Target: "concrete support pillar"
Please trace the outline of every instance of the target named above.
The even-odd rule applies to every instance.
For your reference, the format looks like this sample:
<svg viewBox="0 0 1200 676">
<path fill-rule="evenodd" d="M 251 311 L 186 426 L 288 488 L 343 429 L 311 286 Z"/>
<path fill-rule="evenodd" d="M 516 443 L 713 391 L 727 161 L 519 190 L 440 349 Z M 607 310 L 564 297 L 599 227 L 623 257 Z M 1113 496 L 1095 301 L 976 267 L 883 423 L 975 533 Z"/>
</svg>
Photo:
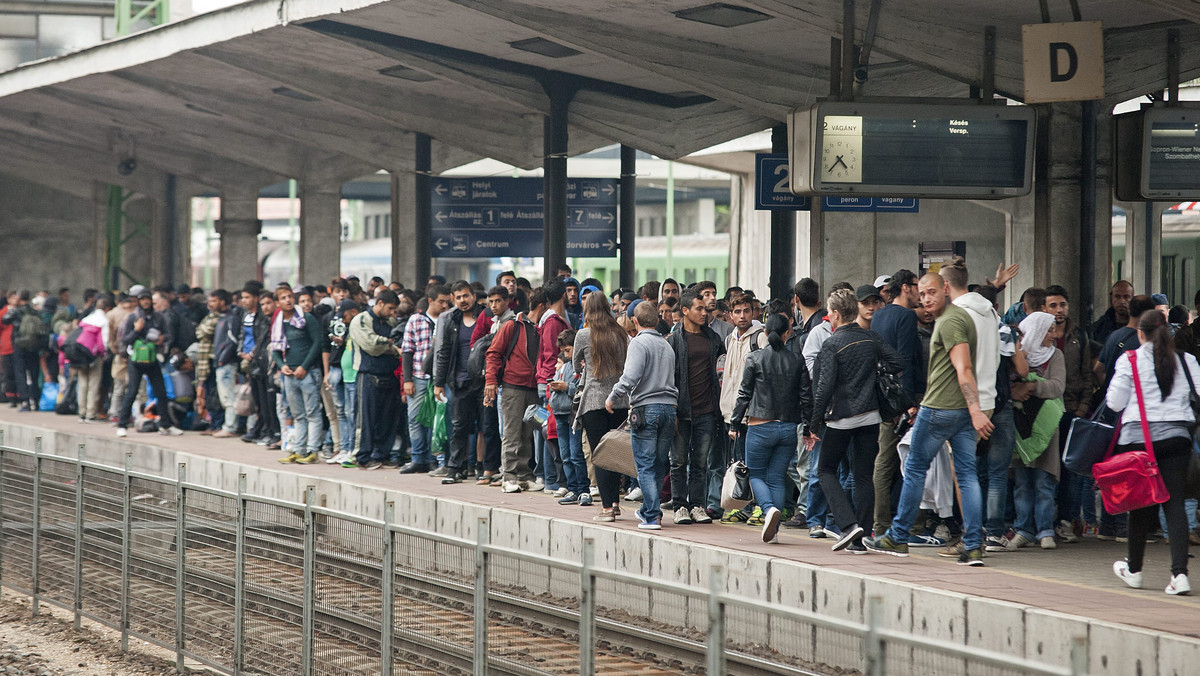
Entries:
<svg viewBox="0 0 1200 676">
<path fill-rule="evenodd" d="M 391 280 L 400 281 L 407 288 L 423 289 L 425 279 L 417 280 L 416 272 L 421 266 L 419 260 L 421 255 L 415 243 L 417 236 L 417 224 L 414 203 L 416 188 L 416 178 L 414 172 L 401 170 L 391 172 L 391 196 L 392 200 L 391 219 Z M 424 265 L 428 270 L 429 262 L 427 257 Z"/>
<path fill-rule="evenodd" d="M 341 189 L 339 184 L 320 184 L 305 182 L 301 189 L 301 202 L 299 260 L 299 281 L 303 284 L 327 284 L 340 274 L 341 225 L 340 212 Z"/>
<path fill-rule="evenodd" d="M 1126 211 L 1126 246 L 1124 279 L 1133 284 L 1135 294 L 1152 294 L 1159 291 L 1161 277 L 1161 251 L 1162 211 L 1170 204 L 1151 202 L 1124 202 L 1119 205 Z M 1181 301 L 1186 305 L 1189 299 L 1185 298 Z M 1107 292 L 1111 284 L 1103 290 Z"/>
<path fill-rule="evenodd" d="M 826 212 L 820 208 L 820 200 L 815 198 L 809 225 L 809 275 L 818 281 L 823 295 L 827 295 L 827 291 L 834 283 L 845 281 L 854 285 L 869 283 L 878 275 L 876 271 L 876 213 Z"/>
<path fill-rule="evenodd" d="M 1035 211 L 1033 249 L 1033 284 L 1042 287 L 1052 284 L 1062 285 L 1077 298 L 1090 287 L 1093 319 L 1104 311 L 1108 289 L 1111 285 L 1111 182 L 1109 143 L 1105 142 L 1110 116 L 1104 113 L 1098 120 L 1097 133 L 1100 140 L 1096 162 L 1096 205 L 1094 215 L 1094 235 L 1087 243 L 1081 240 L 1081 219 L 1083 164 L 1081 114 L 1080 103 L 1061 103 L 1038 107 L 1038 135 L 1035 162 Z M 1085 247 L 1093 247 L 1095 264 L 1089 284 L 1081 277 L 1085 272 L 1081 264 Z M 1080 298 L 1071 312 L 1077 318 L 1082 318 L 1087 300 Z M 1134 283 L 1138 293 L 1145 291 L 1144 279 Z"/>
<path fill-rule="evenodd" d="M 230 290 L 242 288 L 246 281 L 261 279 L 259 266 L 258 237 L 261 230 L 261 222 L 258 217 L 258 189 L 238 187 L 225 190 L 221 197 L 221 219 L 215 225 L 221 239 L 220 245 L 219 286 Z"/>
<path fill-rule="evenodd" d="M 796 280 L 795 260 L 796 256 L 796 236 L 795 213 L 791 211 L 776 210 L 771 212 L 771 252 L 769 286 L 771 299 L 790 299 L 792 287 Z M 787 125 L 778 125 L 772 129 L 772 152 L 785 154 L 788 150 Z"/>
</svg>

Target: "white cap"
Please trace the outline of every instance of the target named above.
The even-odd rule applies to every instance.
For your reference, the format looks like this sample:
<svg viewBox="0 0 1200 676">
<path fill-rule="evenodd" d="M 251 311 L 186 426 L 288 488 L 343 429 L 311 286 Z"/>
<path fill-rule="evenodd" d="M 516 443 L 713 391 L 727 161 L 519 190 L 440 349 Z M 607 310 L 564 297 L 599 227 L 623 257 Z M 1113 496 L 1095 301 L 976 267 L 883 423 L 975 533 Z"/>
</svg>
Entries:
<svg viewBox="0 0 1200 676">
<path fill-rule="evenodd" d="M 880 288 L 887 284 L 891 282 L 891 276 L 885 275 L 881 275 L 874 280 L 873 286 Z"/>
<path fill-rule="evenodd" d="M 131 286 L 128 293 L 129 296 L 136 297 L 138 296 L 146 290 L 145 286 L 140 284 L 136 284 Z"/>
</svg>

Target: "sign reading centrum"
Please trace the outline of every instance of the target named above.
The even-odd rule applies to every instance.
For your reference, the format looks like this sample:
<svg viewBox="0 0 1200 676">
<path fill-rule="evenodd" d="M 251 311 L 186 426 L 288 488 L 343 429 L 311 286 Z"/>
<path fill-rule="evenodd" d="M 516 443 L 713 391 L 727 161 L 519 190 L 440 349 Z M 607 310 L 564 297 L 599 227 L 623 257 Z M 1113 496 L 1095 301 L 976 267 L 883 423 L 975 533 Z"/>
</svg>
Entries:
<svg viewBox="0 0 1200 676">
<path fill-rule="evenodd" d="M 543 214 L 544 210 L 543 178 L 486 177 L 464 178 L 439 177 L 432 180 L 432 234 L 433 256 L 443 258 L 539 257 L 544 254 Z M 618 180 L 603 178 L 569 178 L 567 190 L 567 256 L 616 257 L 617 237 Z"/>
</svg>

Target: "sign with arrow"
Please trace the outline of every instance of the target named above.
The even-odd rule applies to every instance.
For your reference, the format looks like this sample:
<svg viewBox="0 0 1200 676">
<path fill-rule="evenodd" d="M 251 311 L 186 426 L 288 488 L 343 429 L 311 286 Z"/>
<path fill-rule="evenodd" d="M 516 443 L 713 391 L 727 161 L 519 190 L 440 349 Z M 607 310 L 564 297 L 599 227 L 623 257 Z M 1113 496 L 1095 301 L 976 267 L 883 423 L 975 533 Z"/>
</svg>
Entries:
<svg viewBox="0 0 1200 676">
<path fill-rule="evenodd" d="M 543 228 L 543 178 L 485 177 L 435 177 L 431 184 L 433 256 L 441 258 L 538 257 L 544 255 Z M 619 202 L 617 179 L 600 178 L 569 178 L 567 193 L 567 256 L 613 257 L 617 255 L 617 210 Z"/>
</svg>

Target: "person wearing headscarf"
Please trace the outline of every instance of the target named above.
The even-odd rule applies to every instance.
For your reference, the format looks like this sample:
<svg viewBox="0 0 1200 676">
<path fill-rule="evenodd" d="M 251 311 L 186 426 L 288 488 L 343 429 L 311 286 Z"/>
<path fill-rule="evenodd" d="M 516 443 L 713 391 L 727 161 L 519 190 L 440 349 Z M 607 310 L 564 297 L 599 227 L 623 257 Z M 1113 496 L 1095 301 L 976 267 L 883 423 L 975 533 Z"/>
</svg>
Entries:
<svg viewBox="0 0 1200 676">
<path fill-rule="evenodd" d="M 1006 545 L 1010 552 L 1037 542 L 1043 549 L 1055 549 L 1055 495 L 1060 473 L 1059 453 L 1046 451 L 1058 448 L 1058 427 L 1066 381 L 1065 361 L 1062 352 L 1055 345 L 1059 328 L 1052 314 L 1038 311 L 1031 313 L 1018 325 L 1022 334 L 1013 361 L 1018 381 L 1011 384 L 1012 401 L 1022 409 L 1015 412 L 1019 452 L 1013 461 L 1015 480 L 1014 497 L 1016 520 L 1014 524 L 1015 536 Z"/>
</svg>

